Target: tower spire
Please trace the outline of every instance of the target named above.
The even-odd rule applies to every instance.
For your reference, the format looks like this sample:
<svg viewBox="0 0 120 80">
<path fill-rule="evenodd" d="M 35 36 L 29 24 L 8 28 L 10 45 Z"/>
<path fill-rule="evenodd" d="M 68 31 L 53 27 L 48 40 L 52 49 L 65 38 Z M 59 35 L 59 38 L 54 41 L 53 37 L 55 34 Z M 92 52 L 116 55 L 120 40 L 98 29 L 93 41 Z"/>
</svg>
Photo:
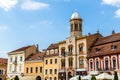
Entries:
<svg viewBox="0 0 120 80">
<path fill-rule="evenodd" d="M 78 12 L 76 10 L 72 15 L 70 21 L 70 33 L 71 37 L 81 36 L 82 34 L 82 20 Z"/>
</svg>

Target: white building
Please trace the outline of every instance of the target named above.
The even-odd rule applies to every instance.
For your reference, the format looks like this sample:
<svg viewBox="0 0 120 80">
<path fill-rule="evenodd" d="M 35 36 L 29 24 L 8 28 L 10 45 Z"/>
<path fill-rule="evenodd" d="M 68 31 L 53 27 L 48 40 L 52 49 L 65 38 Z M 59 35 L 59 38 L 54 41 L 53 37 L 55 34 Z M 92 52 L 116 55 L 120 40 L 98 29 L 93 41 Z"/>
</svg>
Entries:
<svg viewBox="0 0 120 80">
<path fill-rule="evenodd" d="M 17 75 L 20 76 L 21 74 L 21 76 L 25 74 L 23 74 L 24 72 L 24 63 L 26 58 L 30 55 L 37 52 L 38 50 L 34 45 L 33 46 L 29 46 L 23 47 L 8 53 L 8 59 L 7 72 L 7 76 L 10 77 Z"/>
</svg>

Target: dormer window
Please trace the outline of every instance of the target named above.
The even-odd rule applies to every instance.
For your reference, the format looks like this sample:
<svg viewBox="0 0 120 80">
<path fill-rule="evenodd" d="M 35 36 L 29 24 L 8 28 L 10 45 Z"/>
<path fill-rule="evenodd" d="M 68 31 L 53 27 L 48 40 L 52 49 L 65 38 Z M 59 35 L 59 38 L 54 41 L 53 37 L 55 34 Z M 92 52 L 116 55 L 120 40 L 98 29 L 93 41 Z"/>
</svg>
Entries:
<svg viewBox="0 0 120 80">
<path fill-rule="evenodd" d="M 30 57 L 29 60 L 32 60 L 32 57 Z"/>
<path fill-rule="evenodd" d="M 117 48 L 117 46 L 115 45 L 111 45 L 111 50 L 113 50 Z"/>
<path fill-rule="evenodd" d="M 100 48 L 96 48 L 96 52 L 100 52 L 102 50 Z"/>
</svg>

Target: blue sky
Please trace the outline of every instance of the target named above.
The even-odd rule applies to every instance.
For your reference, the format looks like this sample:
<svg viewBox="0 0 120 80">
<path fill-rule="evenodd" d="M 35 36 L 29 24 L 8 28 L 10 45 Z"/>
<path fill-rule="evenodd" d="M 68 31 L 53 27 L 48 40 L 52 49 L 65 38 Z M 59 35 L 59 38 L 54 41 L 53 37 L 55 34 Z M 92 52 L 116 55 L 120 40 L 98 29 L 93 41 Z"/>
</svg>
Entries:
<svg viewBox="0 0 120 80">
<path fill-rule="evenodd" d="M 81 17 L 83 20 L 83 34 L 86 35 L 89 33 L 95 33 L 99 30 L 102 35 L 106 36 L 111 34 L 112 30 L 115 30 L 115 32 L 120 32 L 120 0 L 72 0 L 0 0 L 0 57 L 7 57 L 7 52 L 9 52 L 18 48 L 29 45 L 39 44 L 39 49 L 41 50 L 48 47 L 51 43 L 55 43 L 60 41 L 66 39 L 66 37 L 69 37 L 69 31 L 70 33 L 69 26 L 69 21 L 72 14 L 75 10 L 75 9 L 79 12 Z"/>
</svg>

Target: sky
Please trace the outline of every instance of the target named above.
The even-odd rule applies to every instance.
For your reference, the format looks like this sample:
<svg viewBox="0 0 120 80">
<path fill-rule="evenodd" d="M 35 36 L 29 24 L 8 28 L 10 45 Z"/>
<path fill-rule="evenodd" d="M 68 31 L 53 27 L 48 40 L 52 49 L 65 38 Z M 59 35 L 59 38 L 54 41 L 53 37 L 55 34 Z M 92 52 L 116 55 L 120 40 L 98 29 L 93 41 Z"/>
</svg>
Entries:
<svg viewBox="0 0 120 80">
<path fill-rule="evenodd" d="M 30 45 L 34 45 L 38 44 L 39 46 L 39 50 L 46 49 L 50 44 L 59 42 L 60 41 L 64 40 L 68 37 L 70 36 L 70 25 L 69 21 L 72 14 L 75 11 L 79 12 L 80 16 L 83 20 L 82 26 L 83 30 L 83 35 L 87 35 L 89 33 L 95 33 L 99 30 L 100 33 L 104 36 L 110 35 L 113 30 L 117 33 L 120 32 L 120 0 L 0 0 L 0 57 L 7 58 L 7 53 L 11 51 L 15 50 L 21 47 Z"/>
</svg>

